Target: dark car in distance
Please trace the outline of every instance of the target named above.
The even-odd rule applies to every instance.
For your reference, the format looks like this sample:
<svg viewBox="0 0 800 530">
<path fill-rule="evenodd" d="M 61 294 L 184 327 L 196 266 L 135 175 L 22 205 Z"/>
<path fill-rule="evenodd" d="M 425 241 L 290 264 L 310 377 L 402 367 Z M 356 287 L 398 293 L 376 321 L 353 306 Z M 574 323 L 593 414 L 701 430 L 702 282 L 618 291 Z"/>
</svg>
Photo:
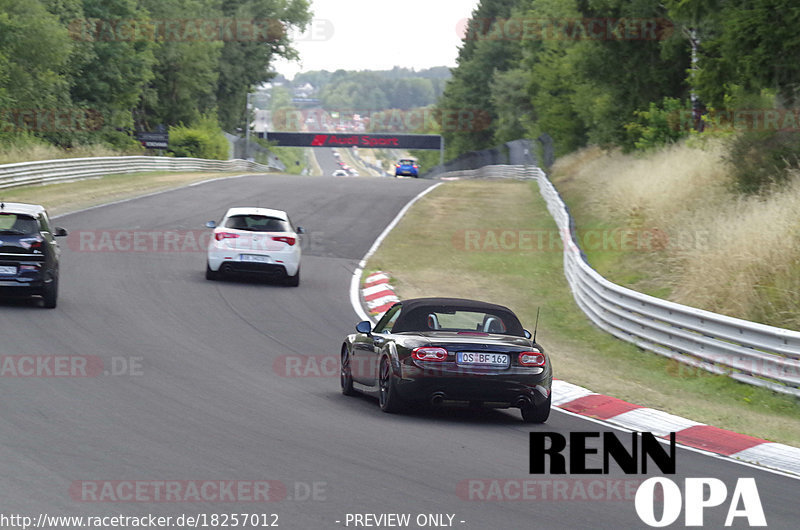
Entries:
<svg viewBox="0 0 800 530">
<path fill-rule="evenodd" d="M 42 206 L 30 204 L 2 202 L 0 206 L 0 296 L 42 296 L 45 308 L 55 308 L 57 303 L 60 249 L 54 237 L 67 236 L 67 231 L 59 227 L 52 228 L 46 210 Z"/>
<path fill-rule="evenodd" d="M 343 394 L 352 395 L 358 391 L 377 396 L 382 410 L 386 412 L 398 412 L 407 406 L 457 404 L 465 404 L 473 407 L 520 408 L 524 422 L 541 423 L 548 419 L 551 403 L 552 368 L 549 356 L 522 325 L 514 313 L 504 306 L 471 300 L 450 298 L 420 298 L 397 302 L 381 318 L 373 328 L 368 320 L 356 325 L 356 333 L 347 336 L 341 347 L 340 380 Z"/>
</svg>

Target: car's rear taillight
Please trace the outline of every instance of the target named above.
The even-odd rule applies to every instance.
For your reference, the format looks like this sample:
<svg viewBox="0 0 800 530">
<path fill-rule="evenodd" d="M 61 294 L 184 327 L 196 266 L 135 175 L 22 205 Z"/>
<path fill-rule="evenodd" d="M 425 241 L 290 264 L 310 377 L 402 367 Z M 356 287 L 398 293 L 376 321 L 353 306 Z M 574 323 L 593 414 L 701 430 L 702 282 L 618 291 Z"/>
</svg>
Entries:
<svg viewBox="0 0 800 530">
<path fill-rule="evenodd" d="M 272 240 L 277 241 L 283 242 L 291 246 L 292 246 L 296 243 L 296 238 L 288 236 L 272 236 Z"/>
<path fill-rule="evenodd" d="M 239 234 L 232 233 L 226 232 L 217 232 L 219 233 L 215 233 L 215 238 L 218 242 L 224 239 L 233 238 L 238 238 Z"/>
<path fill-rule="evenodd" d="M 543 367 L 545 364 L 545 357 L 543 353 L 535 351 L 525 351 L 519 353 L 518 357 L 520 365 L 524 366 L 533 367 Z"/>
<path fill-rule="evenodd" d="M 414 164 L 413 167 L 414 169 L 418 169 L 418 165 L 416 164 Z"/>
<path fill-rule="evenodd" d="M 412 357 L 417 360 L 422 361 L 441 362 L 447 360 L 448 353 L 445 348 L 437 347 L 420 347 L 412 350 Z"/>
</svg>

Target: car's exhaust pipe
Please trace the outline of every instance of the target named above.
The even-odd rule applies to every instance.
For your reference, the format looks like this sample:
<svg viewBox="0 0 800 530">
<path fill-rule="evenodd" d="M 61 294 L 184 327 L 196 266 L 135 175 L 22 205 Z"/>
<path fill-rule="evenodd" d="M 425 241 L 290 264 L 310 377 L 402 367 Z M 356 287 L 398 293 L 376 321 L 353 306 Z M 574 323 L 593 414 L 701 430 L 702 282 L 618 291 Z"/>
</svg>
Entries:
<svg viewBox="0 0 800 530">
<path fill-rule="evenodd" d="M 430 400 L 430 404 L 434 406 L 438 406 L 442 404 L 445 398 L 445 394 L 442 392 L 436 392 L 431 396 Z"/>
<path fill-rule="evenodd" d="M 520 396 L 516 401 L 514 407 L 518 408 L 522 408 L 527 407 L 531 405 L 531 400 L 529 397 L 525 396 Z"/>
</svg>

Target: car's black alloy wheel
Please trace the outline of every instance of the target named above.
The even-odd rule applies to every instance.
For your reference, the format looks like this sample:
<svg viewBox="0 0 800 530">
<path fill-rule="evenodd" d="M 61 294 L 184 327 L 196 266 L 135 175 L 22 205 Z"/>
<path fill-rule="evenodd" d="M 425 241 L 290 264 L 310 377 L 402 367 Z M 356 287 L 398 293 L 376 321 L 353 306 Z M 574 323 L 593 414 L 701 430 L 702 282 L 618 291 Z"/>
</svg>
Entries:
<svg viewBox="0 0 800 530">
<path fill-rule="evenodd" d="M 295 287 L 299 286 L 300 280 L 300 269 L 298 266 L 298 269 L 295 275 L 293 276 L 286 275 L 286 284 L 289 286 Z"/>
<path fill-rule="evenodd" d="M 521 408 L 521 412 L 524 423 L 544 423 L 549 417 L 551 406 L 551 396 L 540 406 L 531 405 Z"/>
<path fill-rule="evenodd" d="M 56 275 L 52 280 L 52 281 L 46 284 L 43 290 L 42 296 L 44 301 L 44 307 L 52 309 L 52 308 L 56 308 L 57 304 L 58 290 L 58 278 Z"/>
<path fill-rule="evenodd" d="M 379 403 L 382 410 L 389 413 L 399 412 L 402 408 L 401 403 L 395 388 L 395 377 L 388 357 L 383 357 L 380 362 L 379 375 Z"/>
<path fill-rule="evenodd" d="M 351 365 L 350 360 L 350 354 L 348 348 L 343 348 L 341 355 L 341 359 L 340 382 L 343 395 L 350 396 L 355 395 L 355 391 L 353 387 L 353 382 Z"/>
<path fill-rule="evenodd" d="M 219 277 L 218 276 L 219 273 L 212 270 L 211 270 L 209 265 L 207 263 L 206 275 L 206 279 L 209 280 L 215 280 Z"/>
</svg>

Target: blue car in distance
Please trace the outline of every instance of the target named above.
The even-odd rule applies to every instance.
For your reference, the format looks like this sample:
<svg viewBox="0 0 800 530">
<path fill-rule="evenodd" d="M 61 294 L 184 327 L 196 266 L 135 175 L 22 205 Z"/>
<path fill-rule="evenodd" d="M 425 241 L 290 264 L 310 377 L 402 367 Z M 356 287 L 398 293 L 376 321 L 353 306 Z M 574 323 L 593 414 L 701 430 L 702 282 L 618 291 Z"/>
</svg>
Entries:
<svg viewBox="0 0 800 530">
<path fill-rule="evenodd" d="M 395 177 L 402 176 L 409 176 L 417 178 L 419 177 L 419 164 L 416 159 L 412 158 L 405 158 L 399 160 L 396 165 L 395 172 Z"/>
</svg>

